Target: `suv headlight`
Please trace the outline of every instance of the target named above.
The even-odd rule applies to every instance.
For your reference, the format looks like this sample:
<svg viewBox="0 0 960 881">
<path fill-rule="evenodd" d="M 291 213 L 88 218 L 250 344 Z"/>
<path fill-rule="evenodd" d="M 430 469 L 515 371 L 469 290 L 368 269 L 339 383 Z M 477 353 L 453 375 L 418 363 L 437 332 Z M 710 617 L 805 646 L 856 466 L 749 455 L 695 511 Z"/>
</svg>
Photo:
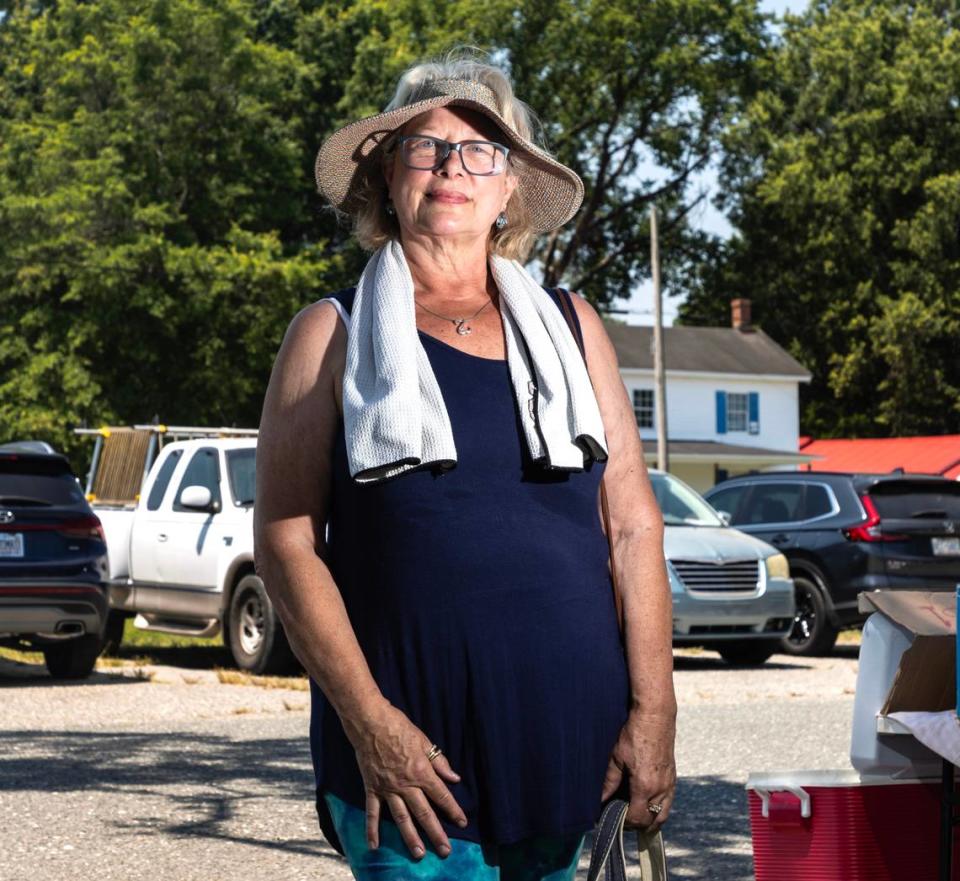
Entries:
<svg viewBox="0 0 960 881">
<path fill-rule="evenodd" d="M 790 576 L 789 565 L 786 555 L 779 553 L 768 557 L 764 560 L 767 570 L 767 574 L 768 578 L 779 578 L 788 579 Z"/>
</svg>

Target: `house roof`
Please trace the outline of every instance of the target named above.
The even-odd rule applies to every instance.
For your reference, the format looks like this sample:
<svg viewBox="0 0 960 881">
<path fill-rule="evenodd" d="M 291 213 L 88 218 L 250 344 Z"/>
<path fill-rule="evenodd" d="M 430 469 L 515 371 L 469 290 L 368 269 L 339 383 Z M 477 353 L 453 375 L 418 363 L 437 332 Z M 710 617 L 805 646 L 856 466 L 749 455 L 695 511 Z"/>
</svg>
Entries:
<svg viewBox="0 0 960 881">
<path fill-rule="evenodd" d="M 664 337 L 665 369 L 673 371 L 686 371 L 756 375 L 763 374 L 796 377 L 798 381 L 810 381 L 811 375 L 803 366 L 761 330 L 742 331 L 733 328 L 672 326 L 663 329 Z M 652 343 L 653 339 L 653 328 L 648 326 L 635 326 L 607 323 L 606 328 L 615 348 L 621 368 L 653 369 Z"/>
<path fill-rule="evenodd" d="M 779 450 L 703 440 L 669 440 L 667 446 L 669 457 L 678 461 L 752 462 L 767 464 L 800 464 L 810 462 L 817 454 L 810 454 L 805 450 L 799 452 Z M 645 457 L 650 460 L 655 459 L 657 446 L 655 441 L 644 439 L 643 444 Z"/>
<path fill-rule="evenodd" d="M 938 474 L 954 479 L 960 478 L 960 434 L 905 438 L 855 439 L 800 439 L 801 453 L 816 455 L 822 458 L 806 467 L 810 470 L 823 471 L 884 473 L 899 469 L 915 473 Z"/>
</svg>

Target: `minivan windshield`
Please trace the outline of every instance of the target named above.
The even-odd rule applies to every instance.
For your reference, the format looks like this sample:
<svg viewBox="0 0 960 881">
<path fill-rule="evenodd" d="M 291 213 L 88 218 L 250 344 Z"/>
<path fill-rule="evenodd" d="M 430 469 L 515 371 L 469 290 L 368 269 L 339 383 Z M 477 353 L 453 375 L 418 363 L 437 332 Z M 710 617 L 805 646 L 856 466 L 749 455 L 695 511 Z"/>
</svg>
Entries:
<svg viewBox="0 0 960 881">
<path fill-rule="evenodd" d="M 652 487 L 662 513 L 665 525 L 704 527 L 717 527 L 725 525 L 716 512 L 701 496 L 683 482 L 669 474 L 656 473 L 650 475 Z"/>
</svg>

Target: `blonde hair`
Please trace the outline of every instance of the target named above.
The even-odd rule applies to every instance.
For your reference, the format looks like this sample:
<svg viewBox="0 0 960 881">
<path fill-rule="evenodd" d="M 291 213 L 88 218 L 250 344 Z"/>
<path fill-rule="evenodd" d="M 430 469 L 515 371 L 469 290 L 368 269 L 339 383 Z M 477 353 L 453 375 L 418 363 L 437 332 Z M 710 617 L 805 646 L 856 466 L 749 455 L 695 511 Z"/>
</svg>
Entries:
<svg viewBox="0 0 960 881">
<path fill-rule="evenodd" d="M 481 83 L 492 90 L 496 98 L 499 113 L 508 125 L 523 139 L 534 142 L 534 127 L 539 131 L 539 125 L 531 109 L 514 95 L 511 83 L 502 70 L 481 60 L 470 50 L 459 49 L 452 51 L 441 59 L 418 64 L 408 69 L 399 80 L 393 97 L 384 110 L 389 111 L 417 102 L 427 84 L 438 79 L 455 79 Z M 386 213 L 387 187 L 381 163 L 371 162 L 357 189 L 352 211 L 355 235 L 363 248 L 373 251 L 399 236 L 400 230 L 395 217 Z M 493 230 L 487 250 L 504 258 L 525 261 L 537 236 L 531 224 L 521 188 L 516 187 L 505 210 L 507 225 L 503 230 Z M 513 150 L 508 161 L 507 173 L 515 177 L 523 176 L 524 157 Z M 392 159 L 396 141 L 396 132 L 382 146 L 383 163 Z"/>
</svg>

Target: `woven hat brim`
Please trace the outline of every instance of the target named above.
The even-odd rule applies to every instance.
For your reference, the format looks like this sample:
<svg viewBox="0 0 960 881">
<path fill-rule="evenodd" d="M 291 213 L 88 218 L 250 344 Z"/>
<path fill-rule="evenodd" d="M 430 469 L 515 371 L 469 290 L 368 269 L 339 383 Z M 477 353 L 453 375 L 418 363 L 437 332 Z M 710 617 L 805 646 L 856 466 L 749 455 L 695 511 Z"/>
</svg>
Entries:
<svg viewBox="0 0 960 881">
<path fill-rule="evenodd" d="M 369 172 L 370 163 L 380 162 L 382 142 L 393 132 L 411 119 L 434 108 L 453 105 L 466 107 L 484 114 L 501 129 L 510 148 L 522 157 L 523 169 L 519 176 L 518 189 L 527 208 L 532 227 L 539 232 L 545 232 L 563 225 L 576 213 L 583 199 L 583 183 L 577 174 L 513 131 L 499 114 L 479 101 L 448 95 L 439 95 L 353 122 L 333 133 L 321 146 L 315 161 L 315 175 L 318 191 L 335 207 L 349 211 L 353 196 Z"/>
</svg>

